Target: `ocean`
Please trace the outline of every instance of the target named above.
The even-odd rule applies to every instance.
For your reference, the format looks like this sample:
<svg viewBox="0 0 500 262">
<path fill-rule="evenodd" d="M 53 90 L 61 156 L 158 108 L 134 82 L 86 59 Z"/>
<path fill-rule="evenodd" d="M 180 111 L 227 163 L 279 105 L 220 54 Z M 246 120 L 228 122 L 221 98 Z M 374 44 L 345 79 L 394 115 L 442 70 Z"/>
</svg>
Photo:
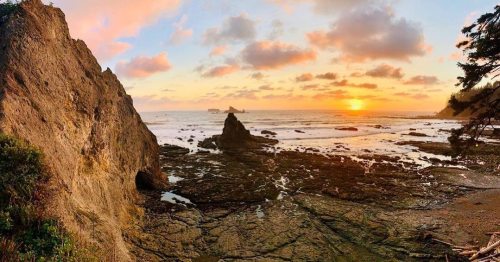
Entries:
<svg viewBox="0 0 500 262">
<path fill-rule="evenodd" d="M 261 131 L 268 130 L 277 133 L 276 138 L 281 142 L 271 149 L 275 151 L 284 150 L 311 151 L 322 153 L 348 155 L 354 157 L 363 154 L 379 154 L 403 157 L 406 161 L 420 163 L 423 167 L 431 164 L 422 160 L 426 158 L 437 157 L 445 160 L 450 158 L 415 151 L 415 147 L 407 145 L 396 145 L 402 141 L 421 141 L 446 142 L 449 135 L 446 131 L 460 126 L 459 121 L 417 118 L 417 116 L 430 115 L 429 113 L 407 112 L 372 112 L 334 111 L 249 111 L 251 112 L 235 115 L 253 135 L 261 135 Z M 165 111 L 141 113 L 143 120 L 157 137 L 159 144 L 172 144 L 188 148 L 193 152 L 198 151 L 197 142 L 213 135 L 221 134 L 227 113 L 211 113 L 204 111 Z M 426 137 L 409 136 L 410 132 L 424 133 Z M 353 127 L 358 131 L 339 130 L 338 129 Z"/>
</svg>

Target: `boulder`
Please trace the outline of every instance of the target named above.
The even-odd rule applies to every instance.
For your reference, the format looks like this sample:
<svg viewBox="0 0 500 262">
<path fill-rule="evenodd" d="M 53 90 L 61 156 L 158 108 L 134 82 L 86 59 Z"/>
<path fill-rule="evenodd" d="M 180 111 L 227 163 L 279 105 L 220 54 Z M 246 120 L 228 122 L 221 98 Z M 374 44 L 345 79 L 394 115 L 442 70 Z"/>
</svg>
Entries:
<svg viewBox="0 0 500 262">
<path fill-rule="evenodd" d="M 278 134 L 275 132 L 267 130 L 263 130 L 262 132 L 261 130 L 261 134 L 266 135 L 275 136 Z"/>
<path fill-rule="evenodd" d="M 247 130 L 244 126 L 236 117 L 233 113 L 229 113 L 225 121 L 223 131 L 221 135 L 216 135 L 199 142 L 198 146 L 203 148 L 212 149 L 218 148 L 223 150 L 246 149 L 259 149 L 264 147 L 270 145 L 278 143 L 278 140 L 266 138 L 264 137 L 251 135 L 249 130 Z"/>
</svg>

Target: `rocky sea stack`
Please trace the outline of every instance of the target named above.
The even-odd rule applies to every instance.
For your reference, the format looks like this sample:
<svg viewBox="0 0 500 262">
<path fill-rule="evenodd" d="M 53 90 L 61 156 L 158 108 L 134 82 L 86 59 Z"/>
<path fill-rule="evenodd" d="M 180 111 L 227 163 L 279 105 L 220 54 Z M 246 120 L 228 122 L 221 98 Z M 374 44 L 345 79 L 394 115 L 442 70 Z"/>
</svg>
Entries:
<svg viewBox="0 0 500 262">
<path fill-rule="evenodd" d="M 274 139 L 270 139 L 263 137 L 251 135 L 249 130 L 247 130 L 244 126 L 236 117 L 233 113 L 229 113 L 225 121 L 222 135 L 216 135 L 212 137 L 200 142 L 199 146 L 203 148 L 212 149 L 232 150 L 239 149 L 259 149 L 265 147 L 266 145 L 270 145 L 278 143 L 278 141 Z"/>
<path fill-rule="evenodd" d="M 141 199 L 136 188 L 141 187 L 159 189 L 167 185 L 159 167 L 159 150 L 155 136 L 149 131 L 134 108 L 131 99 L 110 69 L 103 70 L 83 41 L 71 39 L 63 12 L 59 9 L 44 5 L 40 0 L 29 0 L 21 3 L 14 10 L 0 19 L 0 127 L 0 132 L 21 139 L 40 149 L 44 155 L 44 162 L 51 176 L 49 184 L 53 191 L 47 212 L 85 243 L 97 246 L 100 250 L 107 250 L 119 261 L 130 260 L 129 252 L 123 239 L 123 230 L 143 212 L 135 204 Z"/>
</svg>

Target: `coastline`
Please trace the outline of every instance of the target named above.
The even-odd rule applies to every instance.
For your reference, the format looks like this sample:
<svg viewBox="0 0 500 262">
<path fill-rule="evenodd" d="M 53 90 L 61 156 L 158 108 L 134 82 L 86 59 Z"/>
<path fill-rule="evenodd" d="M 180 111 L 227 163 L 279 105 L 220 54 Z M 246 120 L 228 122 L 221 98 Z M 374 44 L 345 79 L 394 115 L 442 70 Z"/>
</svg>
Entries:
<svg viewBox="0 0 500 262">
<path fill-rule="evenodd" d="M 425 159 L 430 165 L 424 167 L 415 162 L 404 161 L 403 157 L 384 155 L 368 152 L 352 156 L 324 152 L 285 150 L 239 150 L 235 152 L 195 152 L 176 146 L 177 150 L 162 150 L 161 159 L 162 169 L 170 174 L 168 196 L 162 191 L 144 192 L 145 223 L 138 226 L 144 231 L 129 238 L 134 256 L 144 260 L 193 259 L 206 259 L 201 261 L 216 261 L 220 259 L 245 261 L 264 259 L 280 261 L 294 259 L 316 260 L 323 259 L 338 259 L 357 260 L 365 258 L 411 260 L 427 259 L 433 261 L 447 258 L 457 262 L 464 259 L 443 242 L 459 245 L 484 245 L 486 233 L 500 226 L 494 203 L 500 186 L 500 144 L 487 143 L 476 149 L 474 154 L 463 160 L 432 158 Z M 409 141 L 414 151 L 436 155 L 446 155 L 449 146 L 441 142 Z M 489 215 L 483 220 L 471 215 L 480 211 Z M 472 222 L 477 223 L 475 227 L 467 226 Z M 477 204 L 478 194 L 482 200 Z"/>
</svg>

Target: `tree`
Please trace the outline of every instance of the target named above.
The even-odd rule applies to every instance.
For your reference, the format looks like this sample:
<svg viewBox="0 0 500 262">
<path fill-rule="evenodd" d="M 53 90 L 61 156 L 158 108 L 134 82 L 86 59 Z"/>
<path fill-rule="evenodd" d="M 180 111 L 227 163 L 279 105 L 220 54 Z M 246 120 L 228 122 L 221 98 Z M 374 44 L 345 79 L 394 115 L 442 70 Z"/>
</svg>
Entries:
<svg viewBox="0 0 500 262">
<path fill-rule="evenodd" d="M 479 83 L 485 79 L 494 79 L 500 75 L 500 5 L 497 5 L 493 13 L 487 13 L 481 16 L 476 22 L 469 26 L 463 27 L 462 32 L 466 38 L 456 46 L 462 50 L 467 60 L 463 63 L 458 63 L 458 66 L 463 70 L 464 76 L 457 77 L 458 81 L 457 86 L 461 86 L 461 91 L 466 92 L 476 87 Z M 456 96 L 452 96 L 449 103 L 457 115 L 467 109 L 474 113 L 469 122 L 458 129 L 453 130 L 452 134 L 449 139 L 452 146 L 457 154 L 463 154 L 467 152 L 470 147 L 476 143 L 486 127 L 493 127 L 494 121 L 500 120 L 500 84 L 497 82 L 489 88 L 483 88 L 473 96 L 466 100 L 460 100 Z"/>
</svg>

